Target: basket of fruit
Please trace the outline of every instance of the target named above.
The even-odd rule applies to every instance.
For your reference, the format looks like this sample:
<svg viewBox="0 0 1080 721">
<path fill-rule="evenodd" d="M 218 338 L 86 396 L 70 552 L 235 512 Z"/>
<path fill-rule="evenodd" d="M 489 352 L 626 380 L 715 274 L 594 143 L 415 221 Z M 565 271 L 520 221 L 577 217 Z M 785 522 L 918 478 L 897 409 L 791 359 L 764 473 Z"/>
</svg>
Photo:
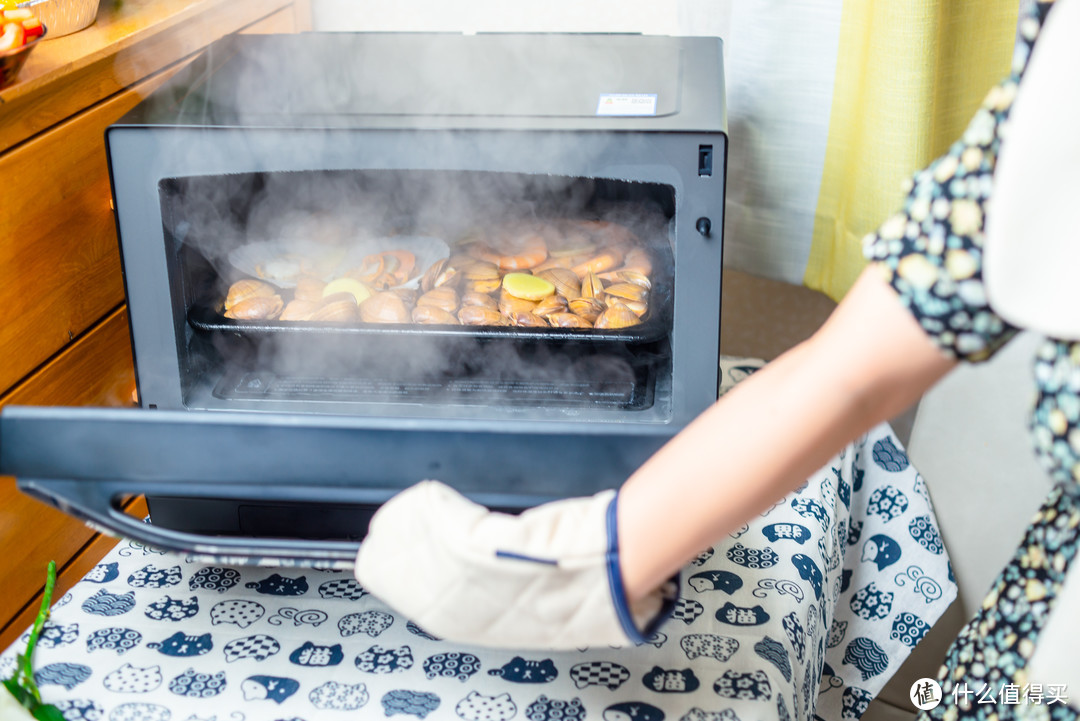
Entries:
<svg viewBox="0 0 1080 721">
<path fill-rule="evenodd" d="M 46 34 L 46 27 L 30 9 L 4 7 L 0 12 L 0 89 L 14 81 L 32 51 Z"/>
</svg>

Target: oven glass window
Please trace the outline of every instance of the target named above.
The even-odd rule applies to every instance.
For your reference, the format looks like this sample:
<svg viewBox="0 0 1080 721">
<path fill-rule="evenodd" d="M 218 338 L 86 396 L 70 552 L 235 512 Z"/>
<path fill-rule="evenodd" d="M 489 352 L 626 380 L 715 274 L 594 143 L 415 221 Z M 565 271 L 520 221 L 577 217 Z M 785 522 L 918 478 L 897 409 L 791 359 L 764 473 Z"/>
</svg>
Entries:
<svg viewBox="0 0 1080 721">
<path fill-rule="evenodd" d="M 485 415 L 532 409 L 548 413 L 615 412 L 656 416 L 670 381 L 670 340 L 673 316 L 675 191 L 668 185 L 605 179 L 487 172 L 364 170 L 237 174 L 166 179 L 159 187 L 185 401 L 188 407 L 338 410 L 416 406 Z"/>
</svg>

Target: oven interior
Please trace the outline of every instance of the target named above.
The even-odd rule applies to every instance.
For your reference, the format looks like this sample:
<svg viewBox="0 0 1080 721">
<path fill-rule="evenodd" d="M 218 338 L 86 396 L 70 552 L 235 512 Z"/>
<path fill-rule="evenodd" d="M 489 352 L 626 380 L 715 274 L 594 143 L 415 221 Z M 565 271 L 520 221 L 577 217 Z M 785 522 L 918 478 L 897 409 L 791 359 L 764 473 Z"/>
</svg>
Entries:
<svg viewBox="0 0 1080 721">
<path fill-rule="evenodd" d="M 675 191 L 664 183 L 485 171 L 369 169 L 246 173 L 168 178 L 158 183 L 174 315 L 186 319 L 176 340 L 184 408 L 452 417 L 608 418 L 614 414 L 622 421 L 663 422 L 670 413 L 671 339 L 674 291 Z M 286 303 L 300 292 L 295 276 L 317 273 L 324 282 L 344 273 L 376 247 L 407 246 L 417 250 L 417 266 L 402 291 L 413 304 L 421 293 L 422 265 L 447 257 L 455 266 L 468 262 L 476 240 L 526 225 L 558 234 L 571 227 L 592 229 L 584 247 L 563 248 L 579 258 L 604 252 L 603 236 L 596 228 L 624 227 L 649 260 L 647 310 L 633 326 L 603 329 L 481 324 L 340 321 L 228 318 L 223 305 L 233 282 L 250 277 L 270 283 Z M 452 285 L 464 296 L 461 274 Z M 619 281 L 609 271 L 604 286 Z"/>
</svg>

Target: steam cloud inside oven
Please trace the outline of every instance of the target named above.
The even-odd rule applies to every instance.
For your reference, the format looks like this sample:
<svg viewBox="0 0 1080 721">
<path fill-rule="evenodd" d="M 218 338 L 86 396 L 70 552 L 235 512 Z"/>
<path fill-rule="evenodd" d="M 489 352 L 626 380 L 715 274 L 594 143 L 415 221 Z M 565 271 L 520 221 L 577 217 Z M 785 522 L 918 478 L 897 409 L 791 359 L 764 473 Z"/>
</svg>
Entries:
<svg viewBox="0 0 1080 721">
<path fill-rule="evenodd" d="M 176 262 L 170 277 L 181 286 L 184 311 L 221 322 L 222 304 L 234 282 L 248 277 L 274 285 L 285 306 L 297 296 L 299 276 L 314 276 L 326 282 L 348 274 L 372 252 L 402 243 L 444 242 L 449 258 L 468 256 L 475 242 L 493 243 L 502 229 L 529 226 L 565 231 L 565 223 L 600 221 L 626 228 L 647 248 L 655 269 L 646 320 L 659 319 L 668 335 L 672 302 L 674 189 L 667 185 L 606 178 L 509 171 L 506 157 L 494 158 L 482 135 L 450 130 L 417 134 L 417 141 L 436 148 L 423 167 L 406 166 L 390 147 L 383 156 L 374 135 L 365 157 L 355 168 L 341 167 L 335 154 L 342 130 L 305 128 L 303 143 L 276 145 L 270 166 L 291 169 L 195 175 L 164 180 L 159 187 L 167 243 Z M 608 383 L 614 398 L 640 380 L 640 357 L 656 353 L 655 344 L 628 350 L 624 344 L 576 343 L 574 332 L 553 328 L 535 339 L 527 333 L 442 333 L 434 326 L 394 327 L 397 332 L 359 333 L 342 330 L 362 323 L 285 322 L 276 316 L 234 322 L 235 332 L 201 333 L 196 323 L 185 328 L 188 343 L 210 348 L 233 386 L 218 385 L 215 393 L 250 399 L 263 398 L 275 382 L 282 398 L 326 400 L 338 395 L 422 403 L 432 399 L 488 403 L 499 389 L 530 382 L 563 385 Z M 297 102 L 344 110 L 352 106 L 355 78 L 345 62 L 291 70 L 291 76 L 308 79 L 300 97 L 272 80 L 284 59 L 269 57 L 247 65 L 246 76 L 229 78 L 237 90 L 230 123 L 258 128 L 273 107 L 295 112 Z M 581 145 L 561 146 L 556 132 L 528 149 L 551 165 L 581 165 Z M 257 130 L 238 137 L 237 158 L 256 158 L 266 154 Z M 195 93 L 184 100 L 181 113 L 212 118 L 216 111 Z M 412 302 L 422 293 L 419 278 L 434 261 L 428 256 L 408 281 L 388 289 L 413 288 Z M 204 153 L 205 144 L 177 143 L 170 153 Z M 414 78 L 419 85 L 446 88 L 447 77 Z M 438 93 L 427 112 L 435 114 L 446 107 L 448 93 Z M 559 82 L 547 74 L 522 81 L 531 84 Z M 321 167 L 312 147 L 335 161 Z M 595 152 L 599 155 L 608 139 L 597 133 Z M 287 264 L 311 264 L 293 276 Z M 200 167 L 202 159 L 185 158 L 184 167 Z M 435 61 L 416 63 L 418 68 L 439 67 Z M 305 63 L 303 55 L 289 58 L 289 63 Z M 593 239 L 597 253 L 603 246 L 602 239 Z"/>
</svg>

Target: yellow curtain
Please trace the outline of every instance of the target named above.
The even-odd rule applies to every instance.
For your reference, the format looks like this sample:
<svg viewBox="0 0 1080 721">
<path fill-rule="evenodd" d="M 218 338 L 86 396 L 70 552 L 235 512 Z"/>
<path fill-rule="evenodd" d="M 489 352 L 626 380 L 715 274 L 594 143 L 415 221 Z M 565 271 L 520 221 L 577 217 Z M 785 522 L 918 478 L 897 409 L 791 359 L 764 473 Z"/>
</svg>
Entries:
<svg viewBox="0 0 1080 721">
<path fill-rule="evenodd" d="M 803 283 L 838 300 L 848 289 L 864 265 L 860 240 L 901 205 L 903 180 L 946 150 L 960 135 L 989 88 L 1008 75 L 1019 8 L 1017 0 L 844 0 L 827 145 L 810 252 Z"/>
</svg>

